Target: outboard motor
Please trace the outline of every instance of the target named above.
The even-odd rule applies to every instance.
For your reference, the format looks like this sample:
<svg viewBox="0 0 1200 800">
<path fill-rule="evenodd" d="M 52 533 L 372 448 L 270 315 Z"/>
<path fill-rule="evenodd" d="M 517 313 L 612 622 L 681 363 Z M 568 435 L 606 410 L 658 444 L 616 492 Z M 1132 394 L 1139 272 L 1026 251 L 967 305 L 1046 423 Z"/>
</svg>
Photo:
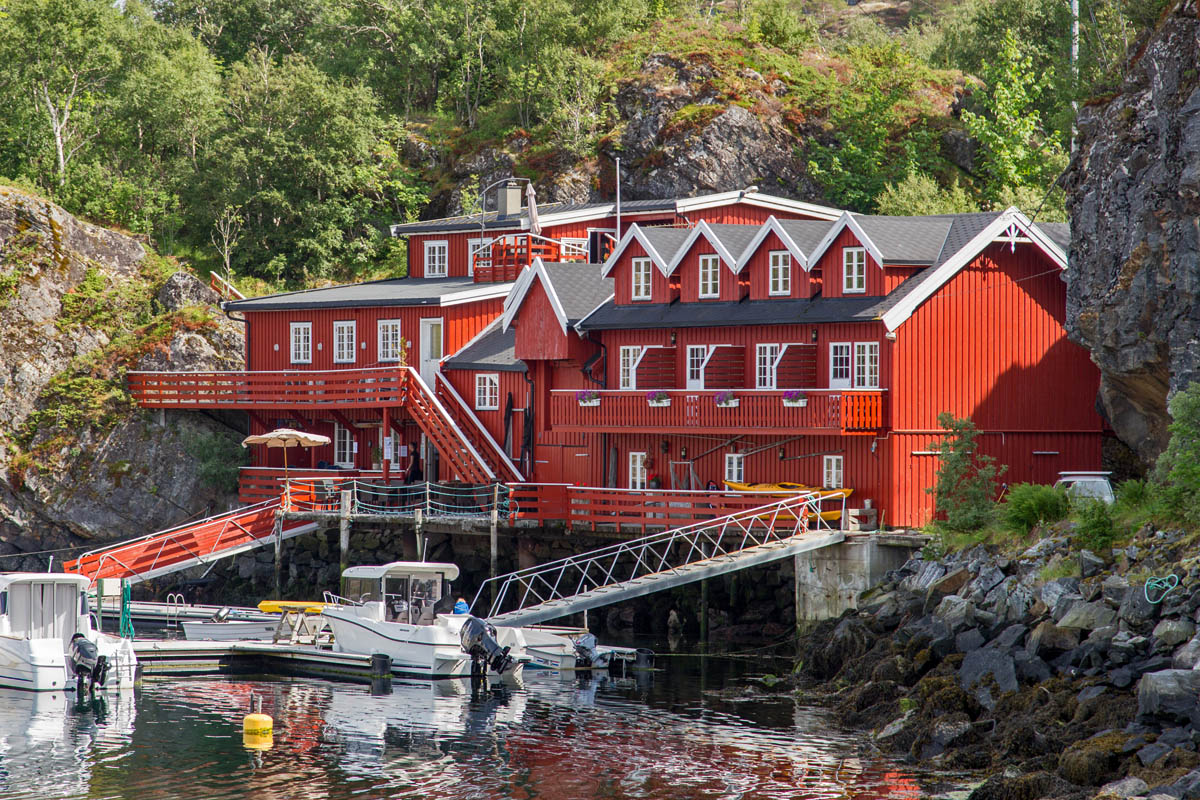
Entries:
<svg viewBox="0 0 1200 800">
<path fill-rule="evenodd" d="M 466 619 L 461 629 L 460 638 L 462 650 L 472 658 L 471 678 L 482 678 L 489 667 L 498 674 L 502 674 L 510 669 L 515 661 L 509 656 L 510 647 L 500 647 L 496 639 L 497 633 L 494 627 L 481 619 L 471 616 Z"/>
<path fill-rule="evenodd" d="M 578 668 L 587 669 L 598 666 L 599 656 L 597 652 L 597 641 L 595 636 L 590 633 L 585 633 L 575 639 L 574 643 L 576 656 L 576 663 Z"/>
<path fill-rule="evenodd" d="M 68 661 L 72 671 L 76 677 L 77 695 L 82 696 L 86 679 L 89 693 L 94 693 L 97 687 L 103 687 L 106 679 L 108 668 L 107 657 L 99 654 L 97 646 L 80 633 L 76 633 L 72 638 L 68 657 Z"/>
</svg>

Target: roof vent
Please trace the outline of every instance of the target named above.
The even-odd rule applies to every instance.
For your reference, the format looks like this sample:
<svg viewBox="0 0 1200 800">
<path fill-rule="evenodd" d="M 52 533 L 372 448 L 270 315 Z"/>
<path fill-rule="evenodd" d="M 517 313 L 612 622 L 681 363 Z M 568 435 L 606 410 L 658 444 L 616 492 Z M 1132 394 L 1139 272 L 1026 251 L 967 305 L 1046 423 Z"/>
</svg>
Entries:
<svg viewBox="0 0 1200 800">
<path fill-rule="evenodd" d="M 513 180 L 508 180 L 499 186 L 497 196 L 497 212 L 500 217 L 519 215 L 522 207 L 521 188 L 520 182 Z"/>
</svg>

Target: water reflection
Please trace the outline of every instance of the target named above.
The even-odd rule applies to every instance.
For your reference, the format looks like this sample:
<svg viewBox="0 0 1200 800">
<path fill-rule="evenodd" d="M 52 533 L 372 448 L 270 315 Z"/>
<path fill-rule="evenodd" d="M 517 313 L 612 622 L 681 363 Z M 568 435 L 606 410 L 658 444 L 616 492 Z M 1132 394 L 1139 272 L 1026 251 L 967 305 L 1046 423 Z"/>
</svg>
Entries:
<svg viewBox="0 0 1200 800">
<path fill-rule="evenodd" d="M 834 731 L 820 713 L 798 707 L 787 697 L 750 696 L 707 666 L 701 682 L 698 664 L 677 663 L 664 673 L 625 680 L 538 676 L 517 687 L 499 686 L 475 692 L 464 681 L 393 682 L 390 693 L 373 693 L 366 687 L 302 680 L 283 682 L 223 679 L 148 681 L 136 697 L 113 697 L 106 708 L 75 710 L 64 695 L 0 694 L 0 797 L 277 798 L 596 798 L 913 798 L 923 796 L 914 780 L 891 765 L 859 758 L 852 739 Z M 253 692 L 264 695 L 264 711 L 275 718 L 274 748 L 263 754 L 241 746 L 240 724 Z"/>
</svg>

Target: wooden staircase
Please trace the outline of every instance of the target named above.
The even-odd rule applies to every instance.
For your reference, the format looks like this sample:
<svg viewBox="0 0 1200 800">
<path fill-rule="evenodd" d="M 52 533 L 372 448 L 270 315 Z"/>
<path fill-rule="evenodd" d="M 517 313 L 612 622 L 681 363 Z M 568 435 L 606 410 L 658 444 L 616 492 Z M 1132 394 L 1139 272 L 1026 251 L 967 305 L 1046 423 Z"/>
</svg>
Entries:
<svg viewBox="0 0 1200 800">
<path fill-rule="evenodd" d="M 468 437 L 414 369 L 408 366 L 404 393 L 406 410 L 433 444 L 448 466 L 466 483 L 483 484 L 496 482 L 496 474 Z"/>
<path fill-rule="evenodd" d="M 240 553 L 272 542 L 280 499 L 268 501 L 123 542 L 92 550 L 64 564 L 64 571 L 88 576 L 93 582 L 101 578 L 122 578 L 135 583 Z M 284 521 L 282 525 L 282 538 L 291 538 L 317 529 L 316 523 L 300 521 Z"/>
<path fill-rule="evenodd" d="M 524 482 L 525 478 L 501 447 L 482 424 L 466 402 L 445 377 L 439 373 L 436 379 L 436 394 L 454 419 L 459 429 L 468 439 L 475 449 L 485 460 L 499 480 L 507 483 Z"/>
</svg>

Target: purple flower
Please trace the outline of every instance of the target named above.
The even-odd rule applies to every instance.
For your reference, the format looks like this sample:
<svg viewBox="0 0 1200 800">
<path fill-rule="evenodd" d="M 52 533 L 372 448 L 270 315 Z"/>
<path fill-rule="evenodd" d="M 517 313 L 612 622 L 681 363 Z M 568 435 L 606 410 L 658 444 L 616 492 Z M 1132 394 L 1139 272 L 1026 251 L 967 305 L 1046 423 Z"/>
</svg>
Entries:
<svg viewBox="0 0 1200 800">
<path fill-rule="evenodd" d="M 786 401 L 798 401 L 807 399 L 806 393 L 801 390 L 787 390 L 782 394 L 782 399 Z"/>
<path fill-rule="evenodd" d="M 667 392 L 662 390 L 651 390 L 646 393 L 646 398 L 648 402 L 659 402 L 668 399 L 669 396 Z"/>
<path fill-rule="evenodd" d="M 725 390 L 716 394 L 714 397 L 714 402 L 719 405 L 728 403 L 735 399 L 735 395 L 733 391 L 729 390 Z"/>
<path fill-rule="evenodd" d="M 576 392 L 576 400 L 581 403 L 593 401 L 599 399 L 599 395 L 597 391 L 584 389 Z"/>
</svg>

